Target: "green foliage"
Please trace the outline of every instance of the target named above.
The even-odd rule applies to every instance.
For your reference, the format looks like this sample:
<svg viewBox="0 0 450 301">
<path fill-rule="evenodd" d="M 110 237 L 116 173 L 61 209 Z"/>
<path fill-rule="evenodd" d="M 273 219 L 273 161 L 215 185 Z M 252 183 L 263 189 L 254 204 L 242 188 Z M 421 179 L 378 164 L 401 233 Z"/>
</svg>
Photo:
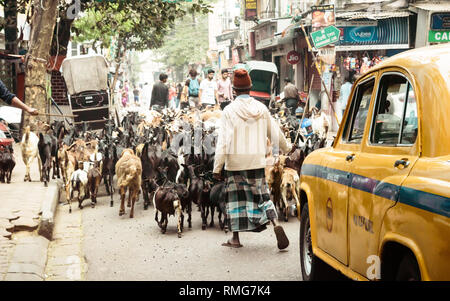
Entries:
<svg viewBox="0 0 450 301">
<path fill-rule="evenodd" d="M 89 42 L 93 44 L 99 42 L 101 46 L 105 48 L 110 46 L 111 41 L 111 37 L 115 37 L 118 42 L 117 54 L 120 54 L 123 49 L 141 51 L 147 49 L 153 49 L 159 47 L 163 44 L 163 39 L 175 21 L 190 12 L 205 13 L 209 12 L 209 6 L 204 3 L 200 0 L 196 3 L 183 4 L 166 2 L 161 0 L 149 1 L 131 0 L 121 1 L 93 1 L 86 4 L 86 10 L 83 12 L 84 16 L 74 22 L 72 29 L 75 34 L 74 40 L 78 42 Z"/>
<path fill-rule="evenodd" d="M 185 17 L 175 22 L 175 25 L 171 31 L 165 39 L 163 46 L 156 50 L 160 57 L 159 61 L 167 67 L 178 69 L 182 69 L 190 64 L 197 63 L 203 60 L 209 47 L 208 38 L 208 15 L 186 15 Z"/>
</svg>

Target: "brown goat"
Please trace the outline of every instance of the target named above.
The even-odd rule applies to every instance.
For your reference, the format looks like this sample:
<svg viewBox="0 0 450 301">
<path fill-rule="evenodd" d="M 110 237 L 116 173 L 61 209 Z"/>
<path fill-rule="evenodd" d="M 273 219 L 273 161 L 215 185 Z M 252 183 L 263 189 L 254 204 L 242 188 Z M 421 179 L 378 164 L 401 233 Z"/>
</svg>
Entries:
<svg viewBox="0 0 450 301">
<path fill-rule="evenodd" d="M 119 213 L 119 217 L 125 214 L 125 209 L 124 205 L 127 188 L 129 189 L 129 197 L 127 206 L 131 208 L 130 214 L 130 218 L 133 218 L 134 214 L 134 205 L 138 198 L 139 191 L 141 186 L 141 181 L 142 167 L 140 158 L 134 155 L 134 151 L 131 149 L 126 149 L 122 151 L 121 157 L 118 161 L 115 167 L 117 178 L 117 183 L 119 190 L 121 198 L 121 204 Z"/>
<path fill-rule="evenodd" d="M 99 186 L 102 179 L 102 175 L 100 171 L 100 161 L 96 161 L 98 162 L 95 162 L 93 167 L 88 171 L 88 189 L 90 194 L 91 200 L 91 206 L 94 207 L 97 202 L 97 195 Z"/>
</svg>

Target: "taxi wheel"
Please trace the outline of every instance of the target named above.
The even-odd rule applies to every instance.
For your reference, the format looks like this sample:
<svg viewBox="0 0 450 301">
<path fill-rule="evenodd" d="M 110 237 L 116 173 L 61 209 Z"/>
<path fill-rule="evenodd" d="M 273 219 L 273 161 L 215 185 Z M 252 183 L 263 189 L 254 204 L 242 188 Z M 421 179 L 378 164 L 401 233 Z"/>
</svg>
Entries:
<svg viewBox="0 0 450 301">
<path fill-rule="evenodd" d="M 396 278 L 397 281 L 419 281 L 421 280 L 421 276 L 419 267 L 416 260 L 412 254 L 408 252 L 403 258 L 399 266 Z"/>
<path fill-rule="evenodd" d="M 312 250 L 311 235 L 309 212 L 308 206 L 306 203 L 302 211 L 301 215 L 300 232 L 300 262 L 302 275 L 302 279 L 305 281 L 320 280 L 324 278 L 327 270 L 329 269 L 327 265 L 320 259 L 314 255 Z"/>
</svg>

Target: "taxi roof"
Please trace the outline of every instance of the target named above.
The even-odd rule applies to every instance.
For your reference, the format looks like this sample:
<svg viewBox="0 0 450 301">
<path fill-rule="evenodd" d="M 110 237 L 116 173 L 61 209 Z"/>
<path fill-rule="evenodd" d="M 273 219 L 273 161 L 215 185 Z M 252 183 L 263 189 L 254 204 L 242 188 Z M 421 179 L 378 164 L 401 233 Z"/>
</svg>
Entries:
<svg viewBox="0 0 450 301">
<path fill-rule="evenodd" d="M 418 104 L 418 112 L 421 121 L 420 128 L 422 156 L 433 157 L 448 155 L 450 154 L 450 43 L 439 45 L 419 48 L 403 52 L 385 60 L 378 65 L 370 69 L 369 73 L 392 67 L 402 68 L 409 74 L 413 83 Z"/>
</svg>

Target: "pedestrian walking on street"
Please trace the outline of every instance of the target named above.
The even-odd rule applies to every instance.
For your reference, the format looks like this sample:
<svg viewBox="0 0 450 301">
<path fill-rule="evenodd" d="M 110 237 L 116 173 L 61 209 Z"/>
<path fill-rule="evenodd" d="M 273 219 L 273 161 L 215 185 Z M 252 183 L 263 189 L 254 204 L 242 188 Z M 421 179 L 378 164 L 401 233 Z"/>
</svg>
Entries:
<svg viewBox="0 0 450 301">
<path fill-rule="evenodd" d="M 209 69 L 207 73 L 207 78 L 201 82 L 200 86 L 199 91 L 200 104 L 202 108 L 209 106 L 214 106 L 216 103 L 216 99 L 218 99 L 218 89 L 216 81 L 214 79 L 214 74 L 215 74 L 214 70 L 210 69 Z"/>
<path fill-rule="evenodd" d="M 138 104 L 139 102 L 139 96 L 140 92 L 138 87 L 139 86 L 135 85 L 133 91 L 134 100 L 135 104 Z"/>
<path fill-rule="evenodd" d="M 0 99 L 1 99 L 7 103 L 7 104 L 20 109 L 28 113 L 28 114 L 36 116 L 38 113 L 37 109 L 29 107 L 24 103 L 14 94 L 10 92 L 2 81 L 0 79 Z"/>
<path fill-rule="evenodd" d="M 162 73 L 158 76 L 160 81 L 153 86 L 150 107 L 150 109 L 154 109 L 158 111 L 159 111 L 168 106 L 169 96 L 169 90 L 166 84 L 168 76 L 164 73 Z"/>
<path fill-rule="evenodd" d="M 179 108 L 181 96 L 183 89 L 183 85 L 180 83 L 178 83 L 176 87 L 177 95 L 175 100 L 176 104 L 175 103 L 177 109 L 178 108 Z"/>
<path fill-rule="evenodd" d="M 297 109 L 300 98 L 299 97 L 298 90 L 296 86 L 292 84 L 291 80 L 289 78 L 285 78 L 284 96 L 286 108 L 290 110 L 292 116 L 295 116 L 295 110 Z"/>
<path fill-rule="evenodd" d="M 221 108 L 223 111 L 225 107 L 230 104 L 233 99 L 233 95 L 231 81 L 229 78 L 227 69 L 222 69 L 221 74 L 222 75 L 217 84 L 218 88 L 217 87 L 218 93 L 218 100 Z"/>
<path fill-rule="evenodd" d="M 352 87 L 354 80 L 354 72 L 349 72 L 347 76 L 345 77 L 344 82 L 341 86 L 340 91 L 340 93 L 338 101 L 339 110 L 338 111 L 337 109 L 340 120 L 342 120 L 343 115 L 345 111 L 349 96 L 351 92 Z"/>
<path fill-rule="evenodd" d="M 182 93 L 182 99 L 184 100 L 180 108 L 183 109 L 189 106 L 192 107 L 199 108 L 199 92 L 200 84 L 201 80 L 197 78 L 197 71 L 193 69 L 188 72 L 190 73 L 189 74 L 190 78 L 186 80 L 184 89 Z"/>
<path fill-rule="evenodd" d="M 225 184 L 227 196 L 226 202 L 227 222 L 233 235 L 223 246 L 237 248 L 242 247 L 239 238 L 239 232 L 245 231 L 258 232 L 265 230 L 268 223 L 272 222 L 277 240 L 279 249 L 284 249 L 288 247 L 289 241 L 282 226 L 277 223 L 278 216 L 274 205 L 270 198 L 268 187 L 265 180 L 266 154 L 266 142 L 268 137 L 279 149 L 285 152 L 290 151 L 290 146 L 276 122 L 271 116 L 266 106 L 249 95 L 252 84 L 249 74 L 245 69 L 239 69 L 234 72 L 233 88 L 237 95 L 234 101 L 223 110 L 221 118 L 217 145 L 214 162 L 213 177 L 220 181 L 223 165 L 225 170 Z"/>
<path fill-rule="evenodd" d="M 175 105 L 176 91 L 175 85 L 174 83 L 170 83 L 169 86 L 169 107 L 171 108 L 175 108 L 176 104 Z"/>
</svg>

